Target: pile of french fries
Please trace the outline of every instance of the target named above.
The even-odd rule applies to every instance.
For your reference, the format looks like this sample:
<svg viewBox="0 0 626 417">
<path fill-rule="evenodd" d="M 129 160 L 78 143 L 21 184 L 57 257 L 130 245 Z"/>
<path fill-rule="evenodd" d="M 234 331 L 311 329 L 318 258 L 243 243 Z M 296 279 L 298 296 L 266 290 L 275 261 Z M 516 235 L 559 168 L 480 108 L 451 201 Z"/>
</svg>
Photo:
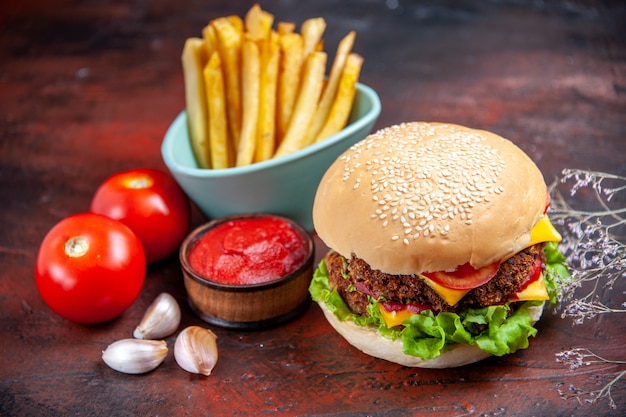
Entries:
<svg viewBox="0 0 626 417">
<path fill-rule="evenodd" d="M 350 31 L 339 44 L 327 78 L 326 71 L 328 61 L 323 40 L 326 23 L 323 18 L 312 18 L 303 22 L 298 34 L 294 22 L 278 22 L 274 29 L 274 16 L 257 5 L 250 8 L 243 19 L 234 15 L 213 19 L 202 31 L 202 37 L 187 38 L 182 54 L 188 129 L 193 152 L 199 167 L 217 169 L 246 165 L 289 154 L 331 136 L 345 127 L 350 114 L 363 61 L 362 57 L 352 51 L 356 32 Z"/>
</svg>

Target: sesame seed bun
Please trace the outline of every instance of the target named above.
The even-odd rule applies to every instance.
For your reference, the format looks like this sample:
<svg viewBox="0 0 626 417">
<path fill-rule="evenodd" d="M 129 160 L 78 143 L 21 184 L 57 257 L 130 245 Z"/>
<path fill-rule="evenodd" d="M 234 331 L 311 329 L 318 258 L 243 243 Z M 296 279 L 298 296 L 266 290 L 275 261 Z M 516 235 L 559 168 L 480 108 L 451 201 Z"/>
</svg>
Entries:
<svg viewBox="0 0 626 417">
<path fill-rule="evenodd" d="M 373 268 L 389 274 L 407 274 L 452 270 L 468 261 L 474 268 L 479 268 L 517 252 L 530 242 L 530 231 L 543 215 L 546 204 L 547 189 L 541 172 L 528 156 L 510 141 L 490 132 L 449 124 L 415 122 L 396 125 L 378 131 L 350 148 L 331 165 L 320 182 L 314 202 L 313 219 L 316 232 L 327 246 L 348 258 L 353 254 L 364 260 Z"/>
</svg>

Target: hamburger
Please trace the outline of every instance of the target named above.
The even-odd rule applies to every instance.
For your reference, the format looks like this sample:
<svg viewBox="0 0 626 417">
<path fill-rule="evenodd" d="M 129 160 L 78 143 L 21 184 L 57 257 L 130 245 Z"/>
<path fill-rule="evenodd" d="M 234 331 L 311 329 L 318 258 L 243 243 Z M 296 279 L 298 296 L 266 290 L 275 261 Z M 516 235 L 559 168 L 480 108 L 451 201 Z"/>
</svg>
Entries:
<svg viewBox="0 0 626 417">
<path fill-rule="evenodd" d="M 311 296 L 319 305 L 329 323 L 352 345 L 369 355 L 406 366 L 444 368 L 466 365 L 494 355 L 501 356 L 526 348 L 537 331 L 533 326 L 540 317 L 555 285 L 545 273 L 546 267 L 564 261 L 556 246 L 561 237 L 548 218 L 549 193 L 540 170 L 522 150 L 510 141 L 492 133 L 451 124 L 414 122 L 384 128 L 351 147 L 331 165 L 321 180 L 314 200 L 313 220 L 316 233 L 330 250 L 316 269 L 310 288 Z"/>
</svg>

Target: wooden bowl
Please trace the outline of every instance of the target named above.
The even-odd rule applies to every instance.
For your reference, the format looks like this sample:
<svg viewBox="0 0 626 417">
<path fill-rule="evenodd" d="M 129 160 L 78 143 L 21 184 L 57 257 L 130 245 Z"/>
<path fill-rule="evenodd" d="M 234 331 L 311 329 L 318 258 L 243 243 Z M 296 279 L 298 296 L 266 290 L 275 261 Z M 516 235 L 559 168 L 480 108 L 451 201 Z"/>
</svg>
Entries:
<svg viewBox="0 0 626 417">
<path fill-rule="evenodd" d="M 206 322 L 223 327 L 239 329 L 259 329 L 277 326 L 299 315 L 308 307 L 310 299 L 308 289 L 312 277 L 314 257 L 314 241 L 306 230 L 292 220 L 280 216 L 264 214 L 251 214 L 249 215 L 234 215 L 211 221 L 192 231 L 182 243 L 179 254 L 189 304 L 193 311 Z M 304 239 L 307 252 L 303 262 L 292 272 L 275 280 L 254 284 L 228 284 L 216 281 L 215 277 L 205 276 L 192 268 L 189 259 L 189 254 L 208 232 L 227 222 L 252 218 L 266 218 L 278 220 L 286 223 Z"/>
</svg>

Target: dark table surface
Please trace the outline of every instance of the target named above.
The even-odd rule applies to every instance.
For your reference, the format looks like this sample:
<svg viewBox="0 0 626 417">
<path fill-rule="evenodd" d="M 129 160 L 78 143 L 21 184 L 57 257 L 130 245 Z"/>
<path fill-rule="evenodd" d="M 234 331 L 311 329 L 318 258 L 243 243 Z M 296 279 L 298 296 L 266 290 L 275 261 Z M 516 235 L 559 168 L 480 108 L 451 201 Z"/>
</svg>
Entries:
<svg viewBox="0 0 626 417">
<path fill-rule="evenodd" d="M 102 325 L 86 326 L 66 321 L 50 311 L 37 294 L 33 273 L 37 249 L 46 232 L 65 216 L 87 210 L 95 188 L 114 172 L 145 166 L 165 169 L 159 147 L 168 125 L 185 105 L 180 57 L 185 38 L 198 35 L 210 18 L 231 14 L 243 15 L 253 2 L 138 0 L 7 0 L 0 9 L 0 415 L 64 416 L 69 415 L 306 415 L 425 415 L 430 416 L 623 415 L 626 408 L 624 379 L 613 385 L 614 410 L 605 399 L 589 405 L 558 395 L 572 386 L 598 390 L 625 367 L 621 364 L 597 364 L 572 370 L 555 360 L 555 353 L 583 345 L 608 358 L 625 360 L 626 328 L 622 314 L 608 314 L 578 326 L 548 310 L 529 349 L 454 370 L 410 369 L 365 356 L 353 348 L 332 330 L 315 304 L 292 322 L 271 330 L 246 332 L 211 327 L 219 337 L 220 359 L 211 377 L 194 376 L 178 368 L 171 354 L 157 370 L 139 377 L 114 372 L 101 361 L 101 352 L 109 343 L 128 336 L 148 305 L 161 290 L 171 292 L 183 306 L 183 325 L 204 324 L 189 309 L 176 256 L 150 266 L 141 296 L 120 318 Z M 626 10 L 622 1 L 398 1 L 270 0 L 260 3 L 278 19 L 300 23 L 308 17 L 324 16 L 327 22 L 326 45 L 331 49 L 351 29 L 358 31 L 355 49 L 366 59 L 360 80 L 376 89 L 382 99 L 382 113 L 375 128 L 411 120 L 446 121 L 491 130 L 513 140 L 534 159 L 549 183 L 567 167 L 626 175 Z M 623 303 L 625 286 L 621 278 L 607 297 L 615 306 Z M 194 208 L 193 226 L 207 221 Z M 326 250 L 320 243 L 318 258 Z"/>
</svg>

